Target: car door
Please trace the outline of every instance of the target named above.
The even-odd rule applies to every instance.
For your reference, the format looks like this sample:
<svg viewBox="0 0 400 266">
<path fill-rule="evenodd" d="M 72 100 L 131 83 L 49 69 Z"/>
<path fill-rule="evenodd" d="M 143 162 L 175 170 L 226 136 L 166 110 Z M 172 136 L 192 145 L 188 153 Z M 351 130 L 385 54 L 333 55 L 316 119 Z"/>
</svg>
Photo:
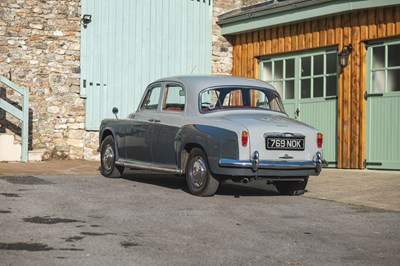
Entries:
<svg viewBox="0 0 400 266">
<path fill-rule="evenodd" d="M 130 117 L 125 133 L 125 143 L 127 159 L 136 163 L 140 162 L 142 163 L 151 164 L 151 145 L 150 141 L 153 128 L 153 124 L 157 121 L 157 115 L 161 91 L 161 84 L 154 84 L 148 88 L 137 112 Z"/>
<path fill-rule="evenodd" d="M 175 147 L 175 137 L 183 121 L 185 112 L 186 94 L 182 84 L 165 83 L 163 92 L 162 105 L 158 117 L 158 121 L 154 122 L 152 131 L 151 132 L 151 144 L 153 167 L 176 169 L 177 161 Z"/>
</svg>

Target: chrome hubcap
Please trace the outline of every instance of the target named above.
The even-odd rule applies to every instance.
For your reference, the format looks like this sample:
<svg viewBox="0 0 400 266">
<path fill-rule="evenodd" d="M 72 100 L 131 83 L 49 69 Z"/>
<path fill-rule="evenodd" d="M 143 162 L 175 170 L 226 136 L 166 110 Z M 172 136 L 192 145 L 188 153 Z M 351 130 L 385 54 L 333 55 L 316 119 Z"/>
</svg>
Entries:
<svg viewBox="0 0 400 266">
<path fill-rule="evenodd" d="M 114 163 L 114 153 L 112 148 L 111 145 L 108 144 L 105 148 L 102 161 L 103 161 L 104 168 L 108 171 L 112 170 Z"/>
<path fill-rule="evenodd" d="M 192 165 L 192 170 L 190 174 L 191 179 L 192 183 L 196 188 L 200 188 L 204 183 L 206 181 L 207 173 L 206 169 L 206 165 L 202 157 L 198 156 L 194 158 Z"/>
</svg>

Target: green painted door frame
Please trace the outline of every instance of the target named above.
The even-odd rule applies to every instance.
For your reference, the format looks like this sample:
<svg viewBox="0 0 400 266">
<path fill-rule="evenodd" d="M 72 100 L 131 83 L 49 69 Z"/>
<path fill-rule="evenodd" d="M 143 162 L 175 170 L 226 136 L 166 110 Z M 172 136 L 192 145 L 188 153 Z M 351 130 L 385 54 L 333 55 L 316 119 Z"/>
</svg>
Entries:
<svg viewBox="0 0 400 266">
<path fill-rule="evenodd" d="M 336 167 L 337 163 L 337 100 L 337 81 L 338 77 L 337 58 L 337 46 L 327 48 L 309 50 L 301 52 L 289 53 L 260 58 L 259 67 L 259 78 L 270 83 L 278 90 L 282 97 L 286 112 L 290 117 L 310 125 L 321 131 L 324 135 L 324 159 L 329 163 L 329 167 Z"/>
<path fill-rule="evenodd" d="M 400 37 L 377 40 L 367 43 L 367 90 L 365 96 L 367 103 L 367 132 L 366 136 L 367 140 L 366 147 L 366 167 L 370 169 L 400 169 L 400 69 Z"/>
</svg>

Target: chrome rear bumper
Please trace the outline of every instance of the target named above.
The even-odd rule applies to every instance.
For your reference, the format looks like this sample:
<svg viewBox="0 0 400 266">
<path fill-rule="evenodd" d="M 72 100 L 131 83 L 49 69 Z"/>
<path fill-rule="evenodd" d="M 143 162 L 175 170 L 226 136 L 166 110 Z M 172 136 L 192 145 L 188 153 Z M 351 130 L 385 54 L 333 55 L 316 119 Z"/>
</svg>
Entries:
<svg viewBox="0 0 400 266">
<path fill-rule="evenodd" d="M 320 172 L 322 168 L 322 156 L 320 152 L 316 153 L 312 161 L 283 161 L 285 160 L 277 161 L 259 161 L 259 156 L 257 151 L 255 151 L 251 160 L 238 160 L 223 158 L 219 159 L 219 167 L 238 168 L 251 168 L 255 173 L 260 169 L 283 170 L 301 170 L 312 169 L 316 171 L 316 174 Z"/>
</svg>

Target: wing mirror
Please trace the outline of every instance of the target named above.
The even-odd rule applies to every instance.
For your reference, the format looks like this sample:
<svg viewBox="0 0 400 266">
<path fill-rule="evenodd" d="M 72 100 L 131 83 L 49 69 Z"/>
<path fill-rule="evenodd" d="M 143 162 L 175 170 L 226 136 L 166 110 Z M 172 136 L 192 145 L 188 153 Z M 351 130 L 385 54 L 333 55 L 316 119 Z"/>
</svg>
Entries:
<svg viewBox="0 0 400 266">
<path fill-rule="evenodd" d="M 112 111 L 118 121 L 118 115 L 117 117 L 118 111 L 119 111 L 117 107 L 113 107 Z"/>
</svg>

